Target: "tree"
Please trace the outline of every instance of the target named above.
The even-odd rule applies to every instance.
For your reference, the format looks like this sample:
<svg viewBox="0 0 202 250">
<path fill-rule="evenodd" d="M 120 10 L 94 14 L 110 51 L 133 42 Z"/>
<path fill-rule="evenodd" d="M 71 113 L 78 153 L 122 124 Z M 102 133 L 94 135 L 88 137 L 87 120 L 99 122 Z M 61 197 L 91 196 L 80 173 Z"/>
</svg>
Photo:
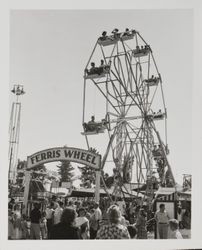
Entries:
<svg viewBox="0 0 202 250">
<path fill-rule="evenodd" d="M 58 173 L 60 176 L 60 181 L 63 182 L 71 182 L 74 176 L 73 170 L 75 169 L 72 166 L 70 161 L 61 161 L 60 165 L 56 166 L 58 167 Z"/>
<path fill-rule="evenodd" d="M 91 188 L 93 184 L 94 186 L 95 184 L 95 177 L 96 179 L 95 171 L 94 169 L 88 166 L 80 167 L 78 166 L 79 169 L 81 173 L 81 177 L 80 179 L 82 183 L 81 186 L 83 186 L 85 188 Z"/>
<path fill-rule="evenodd" d="M 95 169 L 92 168 L 88 166 L 80 167 L 78 166 L 79 169 L 81 173 L 81 177 L 80 179 L 82 183 L 81 186 L 83 186 L 85 188 L 91 188 L 94 184 L 95 186 L 96 178 L 96 173 Z M 104 181 L 106 185 L 106 181 L 109 177 L 108 173 L 105 173 L 103 169 L 101 172 L 101 174 L 103 178 L 100 178 L 100 187 L 104 187 L 104 185 L 103 181 Z"/>
</svg>

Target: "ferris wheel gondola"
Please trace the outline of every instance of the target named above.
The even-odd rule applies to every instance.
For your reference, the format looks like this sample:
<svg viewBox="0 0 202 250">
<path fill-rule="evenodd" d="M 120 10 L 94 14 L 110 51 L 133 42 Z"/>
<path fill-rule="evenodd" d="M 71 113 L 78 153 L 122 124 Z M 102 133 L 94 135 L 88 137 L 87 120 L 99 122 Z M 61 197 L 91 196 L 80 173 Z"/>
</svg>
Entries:
<svg viewBox="0 0 202 250">
<path fill-rule="evenodd" d="M 135 183 L 139 187 L 145 184 L 147 185 L 146 196 L 150 199 L 155 191 L 151 188 L 153 180 L 157 180 L 158 185 L 174 185 L 174 179 L 171 168 L 166 157 L 168 151 L 167 138 L 167 114 L 162 85 L 162 80 L 155 61 L 151 47 L 145 41 L 137 31 L 128 29 L 124 32 L 119 32 L 116 28 L 109 37 L 105 31 L 98 39 L 84 71 L 83 115 L 83 120 L 82 122 L 84 130 L 82 134 L 86 136 L 87 145 L 89 146 L 88 137 L 93 135 L 108 132 L 109 139 L 102 162 L 102 169 L 108 169 L 108 162 L 113 162 L 114 168 L 114 196 L 126 192 L 132 195 L 133 193 L 131 186 Z M 98 122 L 93 117 L 93 121 L 86 121 L 86 114 L 88 110 L 86 97 L 88 84 L 92 87 L 92 83 L 103 97 L 106 102 L 105 117 Z M 159 145 L 162 152 L 159 157 L 155 157 L 155 145 Z M 101 66 L 97 67 L 93 61 L 98 59 L 98 53 L 101 61 Z M 165 125 L 159 125 L 160 121 Z M 159 159 L 163 159 L 161 163 Z M 160 137 L 159 129 L 161 133 Z"/>
</svg>

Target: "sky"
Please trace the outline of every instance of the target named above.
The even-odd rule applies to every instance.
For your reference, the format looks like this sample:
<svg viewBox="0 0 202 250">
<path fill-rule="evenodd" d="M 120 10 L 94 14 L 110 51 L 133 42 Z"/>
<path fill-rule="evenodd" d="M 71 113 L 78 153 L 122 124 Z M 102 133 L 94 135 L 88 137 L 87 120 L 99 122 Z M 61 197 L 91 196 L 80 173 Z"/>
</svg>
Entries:
<svg viewBox="0 0 202 250">
<path fill-rule="evenodd" d="M 168 158 L 177 182 L 182 182 L 182 174 L 191 174 L 193 169 L 191 165 L 192 149 L 191 143 L 192 131 L 191 123 L 192 113 L 193 52 L 193 14 L 191 10 L 11 10 L 10 18 L 10 90 L 14 84 L 23 84 L 26 94 L 21 98 L 22 106 L 19 151 L 19 158 L 25 160 L 27 156 L 44 149 L 66 145 L 72 147 L 87 148 L 85 139 L 80 133 L 82 129 L 82 118 L 83 72 L 97 39 L 104 29 L 109 33 L 116 27 L 121 31 L 127 27 L 138 30 L 145 40 L 151 45 L 153 53 L 163 80 L 163 87 L 168 115 L 168 141 L 170 152 Z M 96 102 L 97 110 L 101 109 L 104 103 L 97 92 L 91 99 L 98 98 Z M 98 135 L 96 139 L 97 147 L 102 149 L 107 146 Z M 94 102 L 92 100 L 92 110 L 88 113 L 95 111 Z M 14 96 L 10 95 L 10 103 L 14 101 Z"/>
</svg>

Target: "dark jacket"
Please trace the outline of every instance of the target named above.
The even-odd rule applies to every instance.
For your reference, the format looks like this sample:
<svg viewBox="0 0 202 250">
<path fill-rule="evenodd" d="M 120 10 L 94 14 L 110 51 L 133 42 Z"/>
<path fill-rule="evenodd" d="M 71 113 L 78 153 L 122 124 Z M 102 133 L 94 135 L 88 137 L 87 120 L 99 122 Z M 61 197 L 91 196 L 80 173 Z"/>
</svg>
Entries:
<svg viewBox="0 0 202 250">
<path fill-rule="evenodd" d="M 79 235 L 79 231 L 78 228 L 74 227 L 70 225 L 66 225 L 66 224 L 60 222 L 60 223 L 57 224 L 53 226 L 53 227 L 50 233 L 50 239 L 80 239 Z"/>
<path fill-rule="evenodd" d="M 39 209 L 34 208 L 31 212 L 30 215 L 31 223 L 35 223 L 39 224 L 41 217 L 41 213 Z"/>
</svg>

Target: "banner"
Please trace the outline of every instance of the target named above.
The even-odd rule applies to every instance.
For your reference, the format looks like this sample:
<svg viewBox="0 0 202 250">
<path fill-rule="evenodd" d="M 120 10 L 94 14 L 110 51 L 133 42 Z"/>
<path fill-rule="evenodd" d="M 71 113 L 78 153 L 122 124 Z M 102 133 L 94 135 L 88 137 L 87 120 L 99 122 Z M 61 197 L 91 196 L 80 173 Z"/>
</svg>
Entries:
<svg viewBox="0 0 202 250">
<path fill-rule="evenodd" d="M 31 169 L 41 164 L 43 164 L 56 161 L 63 161 L 67 160 L 73 162 L 82 163 L 80 164 L 86 165 L 95 169 L 99 169 L 100 168 L 101 160 L 101 155 L 91 152 L 90 151 L 77 148 L 62 147 L 58 147 L 56 148 L 52 148 L 41 151 L 27 157 L 27 169 Z"/>
</svg>

